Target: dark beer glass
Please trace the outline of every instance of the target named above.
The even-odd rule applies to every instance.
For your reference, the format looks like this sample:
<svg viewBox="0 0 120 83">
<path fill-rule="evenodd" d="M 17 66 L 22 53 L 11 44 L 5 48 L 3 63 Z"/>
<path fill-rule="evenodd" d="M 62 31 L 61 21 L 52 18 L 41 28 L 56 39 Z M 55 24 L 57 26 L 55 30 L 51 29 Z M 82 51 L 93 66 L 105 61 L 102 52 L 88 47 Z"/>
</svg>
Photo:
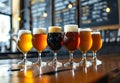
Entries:
<svg viewBox="0 0 120 83">
<path fill-rule="evenodd" d="M 47 42 L 50 49 L 54 52 L 54 56 L 53 60 L 49 63 L 48 64 L 48 65 L 53 66 L 57 66 L 58 67 L 62 66 L 62 63 L 60 62 L 58 62 L 57 57 L 57 51 L 62 47 L 63 43 L 63 37 L 62 32 L 62 28 L 58 26 L 50 26 L 48 29 L 48 31 Z"/>
<path fill-rule="evenodd" d="M 64 66 L 66 66 L 75 67 L 79 65 L 77 63 L 73 61 L 73 52 L 77 49 L 78 49 L 80 42 L 80 38 L 78 32 L 78 26 L 76 25 L 65 25 L 64 28 L 64 47 L 69 51 L 70 55 L 69 61 L 64 64 Z"/>
</svg>

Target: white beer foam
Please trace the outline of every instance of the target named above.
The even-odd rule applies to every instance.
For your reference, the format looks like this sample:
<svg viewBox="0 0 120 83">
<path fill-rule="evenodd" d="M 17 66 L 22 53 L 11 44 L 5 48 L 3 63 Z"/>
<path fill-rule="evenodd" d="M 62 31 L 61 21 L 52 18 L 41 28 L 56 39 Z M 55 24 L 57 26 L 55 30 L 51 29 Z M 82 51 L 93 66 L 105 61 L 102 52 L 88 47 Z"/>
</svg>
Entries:
<svg viewBox="0 0 120 83">
<path fill-rule="evenodd" d="M 96 31 L 98 32 L 91 32 L 91 34 L 100 34 L 100 32 Z"/>
<path fill-rule="evenodd" d="M 89 32 L 93 31 L 89 28 L 80 28 L 79 27 L 78 32 L 85 31 L 91 31 Z"/>
<path fill-rule="evenodd" d="M 64 28 L 64 32 L 78 32 L 78 25 L 65 25 Z"/>
<path fill-rule="evenodd" d="M 18 34 L 19 36 L 25 33 L 31 33 L 31 31 L 29 30 L 19 30 Z"/>
<path fill-rule="evenodd" d="M 48 30 L 48 33 L 58 32 L 62 32 L 62 28 L 58 26 L 50 26 Z"/>
<path fill-rule="evenodd" d="M 33 34 L 42 34 L 46 33 L 46 28 L 33 28 Z"/>
</svg>

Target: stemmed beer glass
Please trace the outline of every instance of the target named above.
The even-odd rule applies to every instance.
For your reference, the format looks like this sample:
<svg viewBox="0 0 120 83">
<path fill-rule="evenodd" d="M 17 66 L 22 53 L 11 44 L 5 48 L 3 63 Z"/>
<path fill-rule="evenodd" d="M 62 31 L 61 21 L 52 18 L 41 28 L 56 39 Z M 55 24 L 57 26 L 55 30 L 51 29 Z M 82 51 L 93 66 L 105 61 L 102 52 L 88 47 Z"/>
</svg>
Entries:
<svg viewBox="0 0 120 83">
<path fill-rule="evenodd" d="M 48 32 L 47 41 L 49 47 L 54 53 L 54 57 L 52 61 L 48 63 L 48 65 L 53 66 L 59 67 L 62 66 L 62 63 L 57 60 L 57 51 L 62 47 L 63 43 L 63 39 L 62 28 L 58 26 L 51 26 L 48 28 Z"/>
<path fill-rule="evenodd" d="M 79 28 L 80 42 L 79 49 L 82 53 L 82 60 L 80 61 L 80 65 L 83 66 L 87 66 L 87 67 L 93 64 L 90 63 L 92 62 L 87 61 L 86 56 L 87 51 L 90 50 L 91 46 L 92 46 L 92 42 L 91 29 L 89 28 L 85 28 L 81 29 Z"/>
<path fill-rule="evenodd" d="M 73 60 L 73 54 L 76 49 L 78 49 L 80 42 L 80 40 L 78 32 L 78 26 L 76 25 L 65 25 L 64 28 L 64 47 L 69 51 L 70 55 L 68 56 L 70 56 L 69 61 L 64 64 L 64 66 L 68 66 L 73 67 L 80 66 L 75 62 Z"/>
<path fill-rule="evenodd" d="M 18 62 L 18 65 L 22 66 L 26 65 L 30 65 L 33 63 L 27 60 L 27 53 L 31 50 L 32 46 L 32 35 L 30 30 L 19 30 L 18 35 L 17 46 L 20 51 L 24 54 L 24 59 L 20 62 Z"/>
<path fill-rule="evenodd" d="M 96 53 L 102 46 L 102 39 L 99 31 L 95 32 L 92 32 L 92 39 L 93 41 L 91 49 L 92 53 L 93 53 L 92 62 L 95 62 L 97 66 L 98 65 L 103 63 L 101 61 L 97 59 Z"/>
<path fill-rule="evenodd" d="M 46 62 L 43 62 L 41 58 L 41 51 L 42 53 L 43 49 L 44 51 L 47 46 L 47 39 L 46 28 L 34 28 L 33 31 L 33 35 L 32 42 L 33 46 L 37 51 L 39 55 L 38 54 L 38 59 L 36 63 L 33 64 L 36 64 L 40 66 L 45 66 L 46 64 Z"/>
</svg>

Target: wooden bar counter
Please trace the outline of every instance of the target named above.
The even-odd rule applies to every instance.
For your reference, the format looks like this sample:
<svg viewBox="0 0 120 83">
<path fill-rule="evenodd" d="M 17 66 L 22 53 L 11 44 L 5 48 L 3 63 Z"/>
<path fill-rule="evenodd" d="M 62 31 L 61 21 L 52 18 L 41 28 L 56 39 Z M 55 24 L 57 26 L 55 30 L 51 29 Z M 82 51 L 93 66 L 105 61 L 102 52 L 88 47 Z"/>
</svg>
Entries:
<svg viewBox="0 0 120 83">
<path fill-rule="evenodd" d="M 119 76 L 120 76 L 120 56 L 119 54 L 117 55 L 109 55 L 99 56 L 98 54 L 98 58 L 102 61 L 102 64 L 97 66 L 95 65 L 93 65 L 87 68 L 85 67 L 79 67 L 73 70 L 73 69 L 62 67 L 63 68 L 58 68 L 58 72 L 55 73 L 51 70 L 57 69 L 53 67 L 50 67 L 46 66 L 41 68 L 38 66 L 34 65 L 30 67 L 25 67 L 22 71 L 22 68 L 19 72 L 19 70 L 13 71 L 9 71 L 10 68 L 16 65 L 13 65 L 19 61 L 20 60 L 14 59 L 10 59 L 0 60 L 0 83 L 114 83 L 114 81 L 115 78 Z M 64 62 L 68 60 L 59 60 L 64 63 Z M 80 61 L 80 59 L 75 59 L 75 61 Z M 119 83 L 120 82 L 115 82 L 115 83 Z M 44 72 L 44 74 L 41 73 Z M 47 71 L 49 72 L 46 72 Z"/>
</svg>

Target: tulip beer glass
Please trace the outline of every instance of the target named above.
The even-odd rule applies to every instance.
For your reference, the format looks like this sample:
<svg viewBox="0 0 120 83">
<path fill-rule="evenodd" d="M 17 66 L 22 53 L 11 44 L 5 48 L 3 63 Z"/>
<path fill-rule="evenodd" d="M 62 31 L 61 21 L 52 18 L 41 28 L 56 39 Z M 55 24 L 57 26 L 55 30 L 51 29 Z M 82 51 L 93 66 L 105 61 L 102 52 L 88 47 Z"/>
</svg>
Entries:
<svg viewBox="0 0 120 83">
<path fill-rule="evenodd" d="M 60 62 L 58 62 L 57 57 L 57 51 L 62 47 L 63 43 L 63 37 L 62 32 L 62 28 L 58 26 L 51 26 L 48 28 L 48 32 L 47 41 L 49 47 L 54 53 L 54 59 L 49 63 L 47 64 L 49 65 L 58 67 L 62 66 L 62 63 Z"/>
<path fill-rule="evenodd" d="M 43 49 L 44 51 L 47 46 L 47 39 L 46 28 L 34 28 L 33 31 L 33 35 L 32 42 L 33 46 L 37 51 L 39 53 L 37 62 L 34 64 L 38 64 L 40 66 L 45 66 L 46 64 L 46 62 L 43 62 L 41 58 L 41 51 L 42 53 Z"/>
<path fill-rule="evenodd" d="M 82 59 L 80 63 L 80 65 L 84 66 L 88 66 L 87 67 L 91 65 L 91 64 L 88 60 L 87 62 L 86 55 L 87 51 L 89 51 L 92 45 L 92 38 L 91 33 L 91 29 L 87 28 L 83 28 L 85 29 L 79 29 L 80 41 L 79 49 L 82 53 Z"/>
<path fill-rule="evenodd" d="M 20 63 L 19 61 L 18 65 L 26 65 L 24 64 L 28 65 L 31 65 L 33 63 L 27 60 L 27 53 L 31 50 L 32 46 L 32 36 L 31 31 L 27 30 L 19 30 L 18 35 L 17 46 L 20 51 L 24 54 L 24 58 Z"/>
<path fill-rule="evenodd" d="M 78 26 L 76 25 L 65 25 L 64 28 L 64 47 L 69 51 L 70 55 L 69 61 L 63 65 L 65 66 L 69 66 L 74 67 L 78 65 L 77 63 L 73 61 L 73 52 L 77 49 L 78 49 L 80 42 L 80 40 L 78 32 Z"/>
<path fill-rule="evenodd" d="M 102 39 L 100 33 L 101 32 L 96 31 L 98 32 L 92 32 L 92 38 L 93 42 L 92 45 L 91 50 L 93 53 L 93 57 L 92 62 L 95 62 L 97 66 L 98 65 L 102 63 L 101 61 L 97 59 L 96 54 L 96 53 L 102 46 Z"/>
</svg>

